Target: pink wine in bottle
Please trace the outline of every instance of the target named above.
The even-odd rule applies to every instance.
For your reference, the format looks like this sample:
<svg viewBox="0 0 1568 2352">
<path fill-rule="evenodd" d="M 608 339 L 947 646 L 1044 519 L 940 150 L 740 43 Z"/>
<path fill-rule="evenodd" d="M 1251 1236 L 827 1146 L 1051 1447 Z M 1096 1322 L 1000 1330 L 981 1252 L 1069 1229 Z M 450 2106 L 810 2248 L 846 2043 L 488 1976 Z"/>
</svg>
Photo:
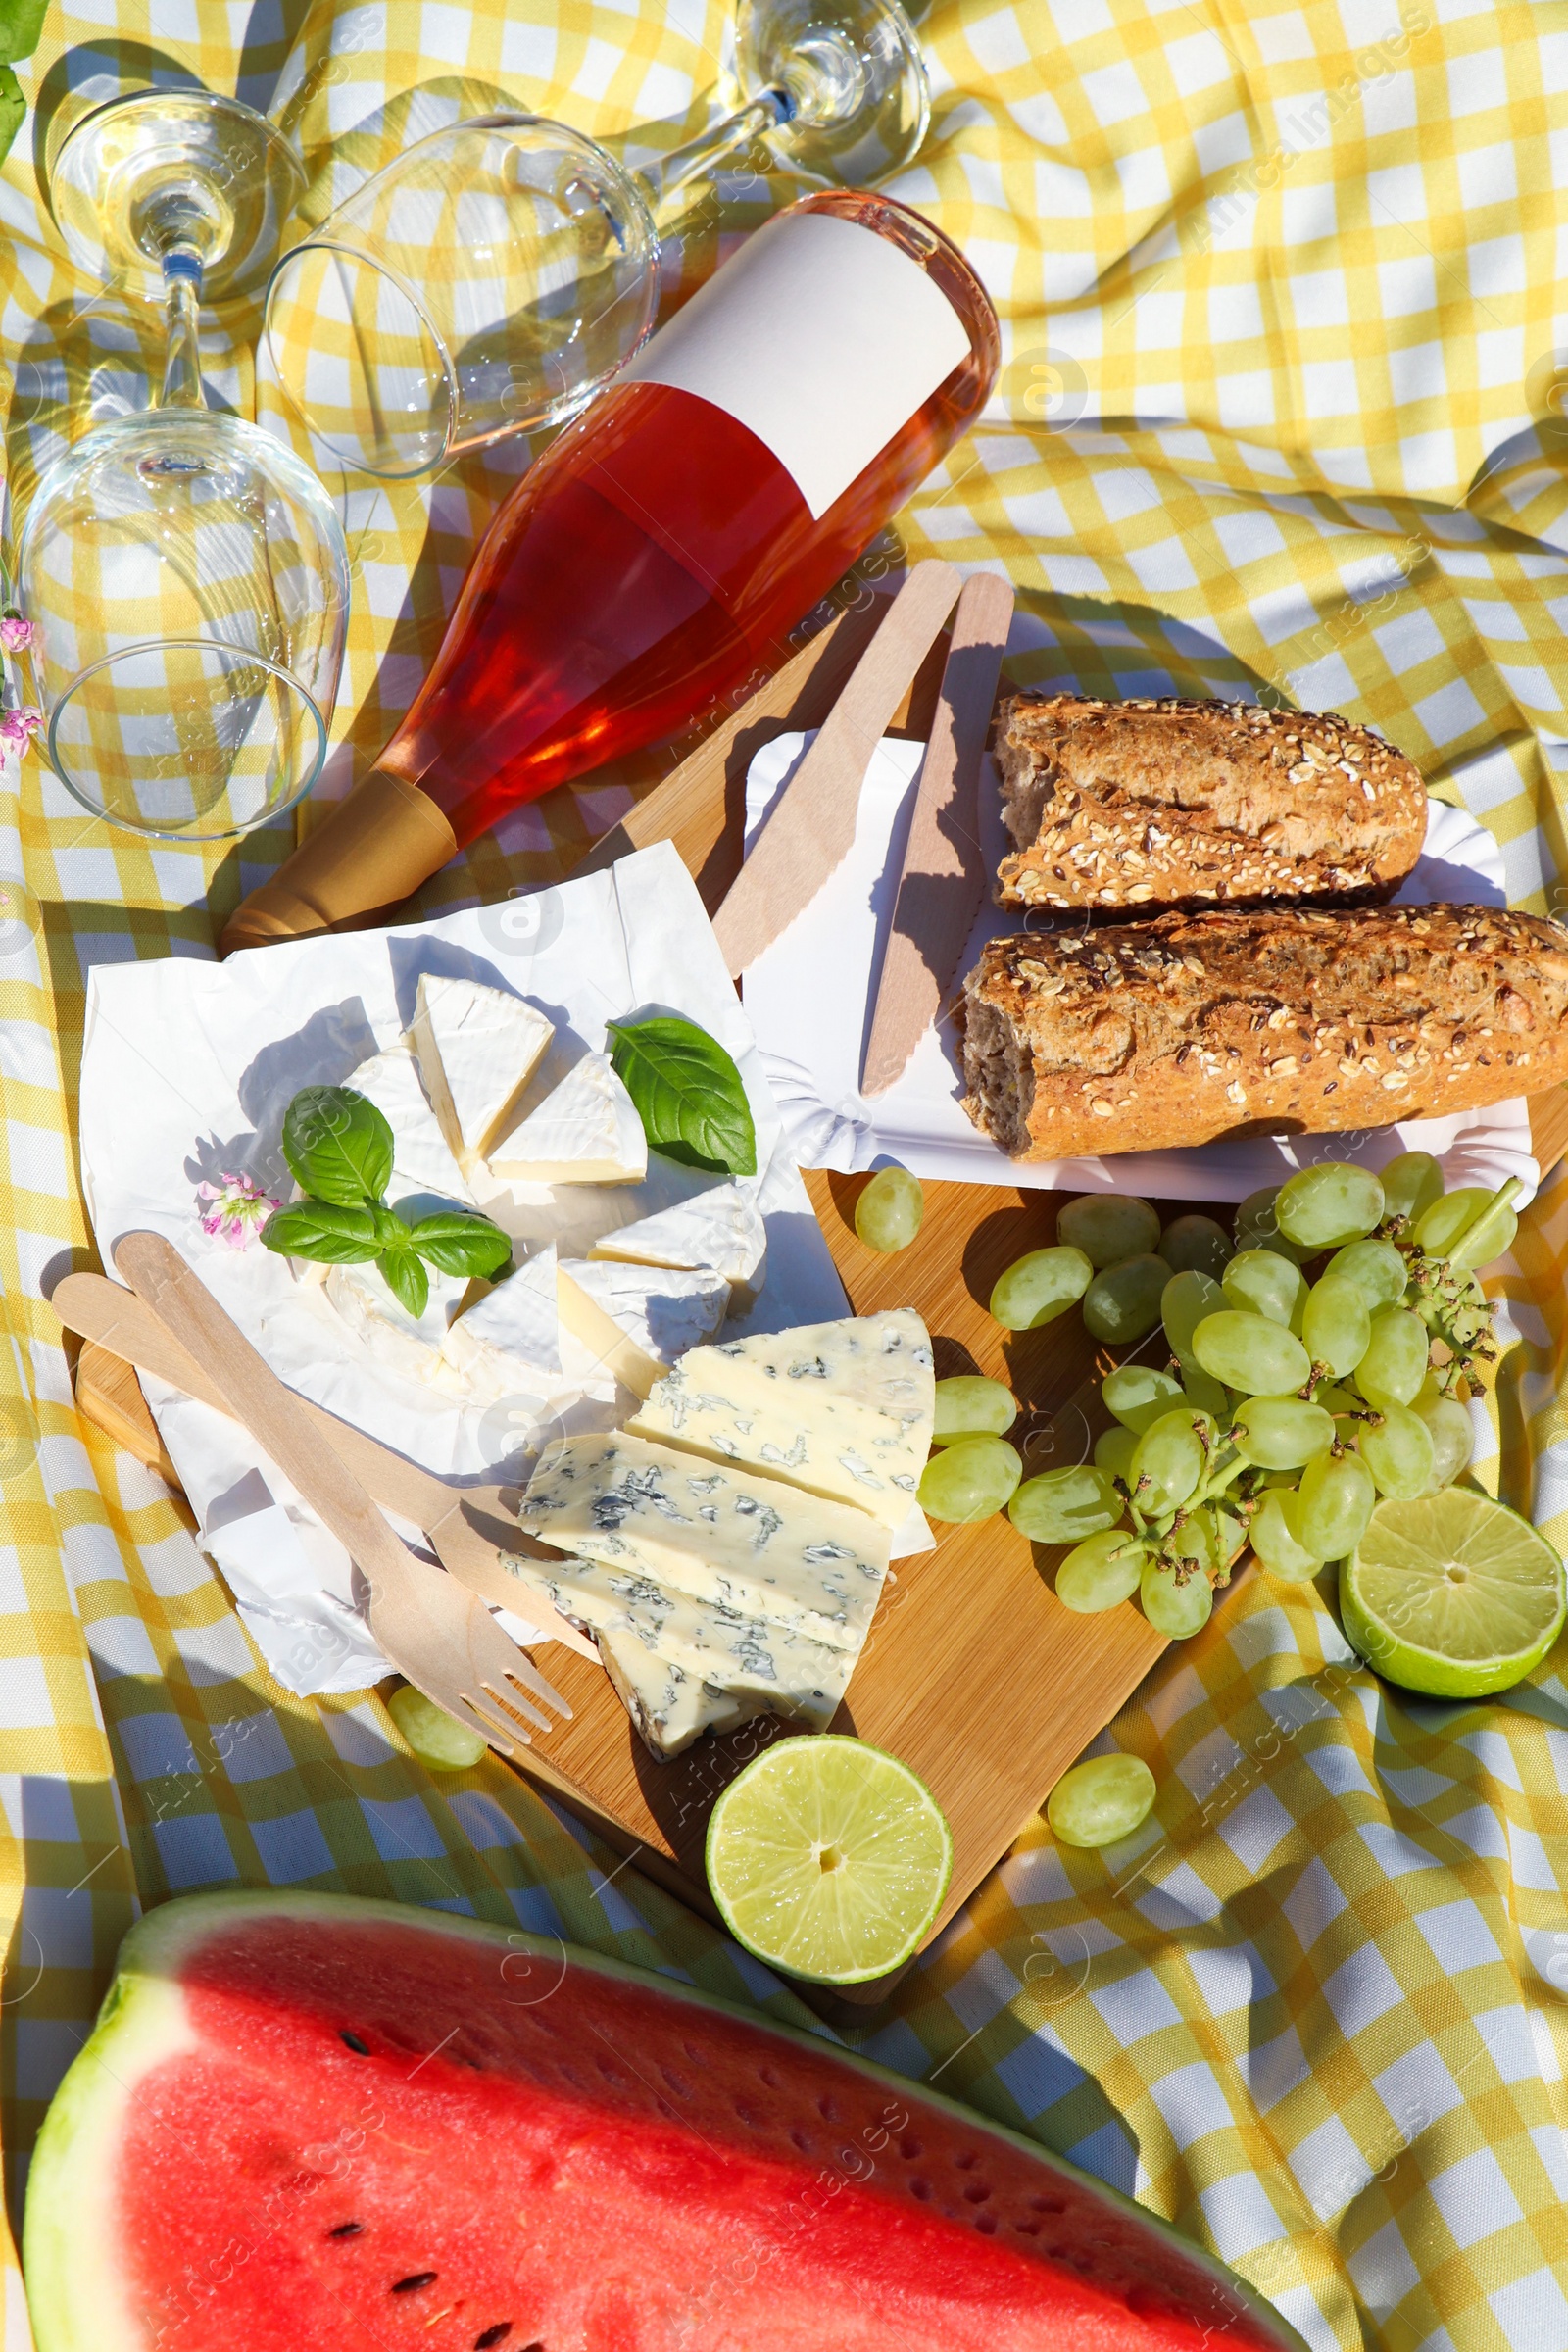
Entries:
<svg viewBox="0 0 1568 2352">
<path fill-rule="evenodd" d="M 229 922 L 223 949 L 352 924 L 400 900 L 508 810 L 612 759 L 666 736 L 752 668 L 777 666 L 789 629 L 817 603 L 972 421 L 992 389 L 999 354 L 998 322 L 984 290 L 958 251 L 919 215 L 891 199 L 859 191 L 808 196 L 766 223 L 647 345 L 613 385 L 549 448 L 500 509 L 477 552 L 429 677 L 373 769 Z"/>
</svg>

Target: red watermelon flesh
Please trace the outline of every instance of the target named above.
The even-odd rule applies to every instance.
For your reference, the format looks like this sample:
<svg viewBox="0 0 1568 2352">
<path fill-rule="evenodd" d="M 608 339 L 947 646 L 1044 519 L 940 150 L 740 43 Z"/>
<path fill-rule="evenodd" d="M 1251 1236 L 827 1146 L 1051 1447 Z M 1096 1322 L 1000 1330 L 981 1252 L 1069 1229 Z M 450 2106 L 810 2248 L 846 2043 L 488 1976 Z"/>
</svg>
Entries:
<svg viewBox="0 0 1568 2352">
<path fill-rule="evenodd" d="M 1295 2332 L 1233 2277 L 1139 2209 L 1028 2142 L 825 2044 L 595 1955 L 450 1917 L 350 1898 L 230 1895 L 170 1903 L 131 1932 L 95 2034 L 62 2086 L 33 2162 L 26 2222 L 26 2276 L 38 2352 L 1189 2352 L 1216 2338 L 1235 2352 L 1301 2352 Z"/>
</svg>

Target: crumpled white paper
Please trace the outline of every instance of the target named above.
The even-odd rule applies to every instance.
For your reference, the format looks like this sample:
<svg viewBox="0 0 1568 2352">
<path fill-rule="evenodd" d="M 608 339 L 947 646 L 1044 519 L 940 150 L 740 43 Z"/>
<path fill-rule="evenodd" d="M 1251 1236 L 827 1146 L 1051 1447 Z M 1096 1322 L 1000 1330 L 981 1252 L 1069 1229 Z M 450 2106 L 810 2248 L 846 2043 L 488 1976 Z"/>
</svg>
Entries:
<svg viewBox="0 0 1568 2352">
<path fill-rule="evenodd" d="M 1236 1200 L 1314 1160 L 1347 1157 L 1376 1169 L 1406 1149 L 1425 1149 L 1442 1160 L 1449 1187 L 1522 1181 L 1521 1207 L 1540 1184 L 1523 1098 L 1447 1118 L 1338 1134 L 1213 1143 L 1184 1150 L 1035 1163 L 1014 1161 L 973 1126 L 961 1106 L 962 1086 L 954 1034 L 945 1020 L 926 1033 L 901 1079 L 879 1099 L 859 1095 L 859 1075 L 925 746 L 885 737 L 865 773 L 853 849 L 811 903 L 745 974 L 744 1001 L 797 1165 L 858 1172 L 892 1159 L 923 1177 L 1041 1189 L 1117 1190 L 1173 1199 Z M 1395 904 L 1456 903 L 1506 905 L 1501 855 L 1494 838 L 1467 813 L 1432 801 L 1424 853 Z M 791 733 L 768 742 L 750 763 L 746 800 L 747 852 L 815 735 Z M 1007 849 L 998 781 L 988 760 L 980 777 L 980 839 L 986 872 L 993 873 Z M 956 990 L 991 939 L 1043 924 L 988 903 L 982 906 L 955 978 Z M 1058 916 L 1052 921 L 1075 928 L 1078 918 Z"/>
<path fill-rule="evenodd" d="M 450 1481 L 517 1477 L 541 1439 L 535 1417 L 520 1399 L 468 1407 L 383 1368 L 321 1293 L 257 1242 L 239 1250 L 202 1233 L 195 1188 L 204 1179 L 244 1171 L 281 1198 L 292 1186 L 278 1149 L 283 1112 L 303 1085 L 351 1082 L 356 1065 L 402 1038 L 422 972 L 457 974 L 526 997 L 559 1024 L 564 1052 L 604 1050 L 607 1021 L 662 1011 L 686 1015 L 721 1042 L 739 1065 L 757 1125 L 759 1176 L 743 1181 L 765 1218 L 768 1240 L 765 1284 L 750 1315 L 725 1325 L 726 1336 L 843 1316 L 849 1303 L 788 1147 L 754 1042 L 693 881 L 672 847 L 660 843 L 596 875 L 418 926 L 300 941 L 240 954 L 221 964 L 186 958 L 97 966 L 90 974 L 81 1076 L 81 1158 L 85 1198 L 106 1270 L 118 1237 L 137 1227 L 166 1235 L 288 1386 Z M 302 1694 L 361 1690 L 388 1670 L 353 1601 L 349 1557 L 236 1423 L 147 1377 L 143 1387 L 203 1533 L 274 1677 Z M 527 1249 L 556 1239 L 564 1252 L 722 1180 L 651 1156 L 649 1180 L 638 1186 L 527 1187 L 481 1200 Z M 544 1428 L 614 1426 L 634 1405 L 579 1352 L 584 1396 Z M 538 1635 L 503 1612 L 518 1639 Z"/>
</svg>

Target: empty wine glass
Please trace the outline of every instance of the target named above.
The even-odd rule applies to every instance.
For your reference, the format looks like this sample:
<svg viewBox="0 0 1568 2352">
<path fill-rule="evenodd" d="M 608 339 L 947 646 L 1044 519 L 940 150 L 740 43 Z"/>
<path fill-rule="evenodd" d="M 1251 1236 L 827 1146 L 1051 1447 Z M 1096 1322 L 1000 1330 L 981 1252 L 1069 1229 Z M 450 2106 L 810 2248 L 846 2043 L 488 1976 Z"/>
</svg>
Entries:
<svg viewBox="0 0 1568 2352">
<path fill-rule="evenodd" d="M 152 410 L 97 424 L 46 473 L 31 499 L 15 566 L 52 767 L 70 792 L 93 813 L 144 834 L 198 841 L 241 834 L 278 814 L 307 793 L 320 769 L 342 659 L 350 577 L 341 523 L 318 479 L 271 434 L 204 405 L 198 335 L 199 299 L 233 299 L 259 286 L 274 255 L 278 227 L 304 183 L 299 162 L 273 127 L 239 101 L 187 90 L 132 93 L 94 110 L 70 131 L 51 173 L 51 198 L 75 260 L 117 281 L 149 281 L 163 287 L 168 341 L 161 392 Z"/>
<path fill-rule="evenodd" d="M 737 73 L 744 104 L 662 161 L 630 173 L 591 139 L 547 119 L 498 113 L 429 134 L 366 183 L 320 228 L 279 260 L 268 294 L 266 342 L 280 389 L 313 432 L 345 466 L 385 478 L 409 478 L 510 433 L 564 421 L 584 407 L 647 339 L 659 305 L 660 266 L 655 215 L 664 199 L 725 155 L 760 137 L 791 167 L 858 186 L 897 172 L 918 148 L 929 120 L 929 86 L 914 30 L 898 0 L 744 0 L 737 23 Z"/>
</svg>

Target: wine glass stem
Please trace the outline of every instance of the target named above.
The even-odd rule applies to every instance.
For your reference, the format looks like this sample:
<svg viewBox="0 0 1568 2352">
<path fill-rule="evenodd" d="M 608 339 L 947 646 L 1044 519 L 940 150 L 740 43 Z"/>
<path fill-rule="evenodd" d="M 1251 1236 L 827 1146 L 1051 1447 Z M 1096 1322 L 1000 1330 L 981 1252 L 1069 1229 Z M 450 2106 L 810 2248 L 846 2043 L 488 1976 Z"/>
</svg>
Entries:
<svg viewBox="0 0 1568 2352">
<path fill-rule="evenodd" d="M 165 259 L 167 349 L 165 370 L 157 407 L 205 408 L 199 339 L 199 300 L 200 269 L 181 255 L 171 255 Z"/>
<path fill-rule="evenodd" d="M 724 118 L 658 162 L 644 166 L 635 175 L 655 212 L 665 198 L 720 158 L 790 122 L 796 112 L 794 101 L 782 87 L 774 87 Z"/>
</svg>

